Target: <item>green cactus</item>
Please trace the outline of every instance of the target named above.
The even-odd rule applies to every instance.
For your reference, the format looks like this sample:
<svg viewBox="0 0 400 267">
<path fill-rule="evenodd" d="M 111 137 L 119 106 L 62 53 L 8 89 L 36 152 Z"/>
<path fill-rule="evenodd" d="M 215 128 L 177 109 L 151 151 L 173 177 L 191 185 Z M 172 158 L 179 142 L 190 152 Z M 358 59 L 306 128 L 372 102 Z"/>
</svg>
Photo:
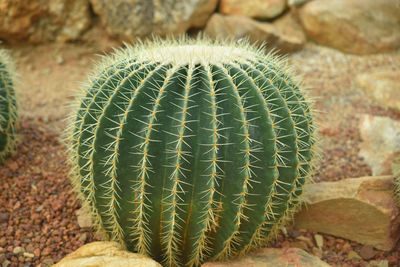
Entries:
<svg viewBox="0 0 400 267">
<path fill-rule="evenodd" d="M 275 236 L 277 231 L 292 215 L 299 203 L 303 185 L 309 179 L 314 153 L 315 134 L 309 102 L 280 59 L 244 43 L 212 42 L 204 39 L 190 40 L 183 38 L 177 41 L 160 41 L 128 47 L 104 59 L 82 91 L 69 131 L 73 182 L 85 205 L 90 209 L 98 228 L 102 230 L 108 239 L 122 242 L 129 250 L 148 255 L 168 266 L 196 266 L 209 259 L 223 259 L 229 256 L 244 253 L 253 248 L 262 246 Z"/>
<path fill-rule="evenodd" d="M 16 148 L 16 137 L 15 130 L 17 122 L 18 113 L 17 112 L 17 103 L 14 86 L 15 86 L 15 78 L 16 74 L 14 65 L 11 58 L 5 50 L 0 50 L 0 163 L 4 162 L 5 158 L 14 152 Z"/>
</svg>

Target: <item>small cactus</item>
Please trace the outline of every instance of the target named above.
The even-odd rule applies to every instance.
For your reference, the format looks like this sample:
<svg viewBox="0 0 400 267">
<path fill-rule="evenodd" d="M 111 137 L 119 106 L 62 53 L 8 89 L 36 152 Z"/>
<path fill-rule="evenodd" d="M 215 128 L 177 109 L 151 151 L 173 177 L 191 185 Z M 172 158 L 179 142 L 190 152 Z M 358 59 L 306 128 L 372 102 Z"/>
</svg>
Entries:
<svg viewBox="0 0 400 267">
<path fill-rule="evenodd" d="M 18 115 L 17 110 L 17 102 L 14 89 L 15 83 L 15 78 L 16 74 L 14 65 L 11 58 L 5 50 L 0 50 L 0 163 L 4 162 L 5 158 L 14 152 L 16 148 L 16 136 L 15 131 L 17 120 Z"/>
<path fill-rule="evenodd" d="M 297 82 L 289 74 L 288 68 L 277 58 L 245 43 L 213 42 L 201 39 L 189 40 L 184 38 L 177 41 L 158 41 L 126 48 L 105 59 L 84 88 L 69 130 L 73 184 L 107 238 L 121 242 L 130 250 L 149 255 L 167 266 L 196 266 L 209 259 L 223 259 L 263 245 L 273 238 L 283 223 L 289 219 L 299 204 L 303 186 L 309 179 L 314 153 L 315 133 L 309 104 Z"/>
</svg>

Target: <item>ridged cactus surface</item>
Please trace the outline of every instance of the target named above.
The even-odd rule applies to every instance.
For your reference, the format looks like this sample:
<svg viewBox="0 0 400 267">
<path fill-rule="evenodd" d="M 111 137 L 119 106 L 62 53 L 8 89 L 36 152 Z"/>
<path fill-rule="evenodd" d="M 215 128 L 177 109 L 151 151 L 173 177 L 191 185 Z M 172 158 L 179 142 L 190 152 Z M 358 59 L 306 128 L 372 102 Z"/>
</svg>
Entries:
<svg viewBox="0 0 400 267">
<path fill-rule="evenodd" d="M 15 82 L 15 69 L 12 61 L 8 53 L 4 50 L 0 50 L 0 165 L 5 159 L 5 158 L 15 151 L 16 145 L 16 139 L 15 130 L 17 118 L 18 117 L 17 110 L 17 103 L 14 90 Z"/>
<path fill-rule="evenodd" d="M 270 240 L 298 206 L 303 185 L 309 178 L 314 150 L 314 127 L 309 104 L 299 86 L 281 61 L 247 44 L 241 44 L 182 39 L 178 41 L 160 41 L 126 48 L 103 60 L 85 87 L 71 125 L 71 161 L 74 167 L 73 182 L 98 224 L 98 228 L 103 230 L 109 239 L 122 242 L 130 250 L 150 255 L 167 266 L 196 266 L 209 259 L 220 259 L 247 252 L 250 248 L 260 247 Z"/>
</svg>

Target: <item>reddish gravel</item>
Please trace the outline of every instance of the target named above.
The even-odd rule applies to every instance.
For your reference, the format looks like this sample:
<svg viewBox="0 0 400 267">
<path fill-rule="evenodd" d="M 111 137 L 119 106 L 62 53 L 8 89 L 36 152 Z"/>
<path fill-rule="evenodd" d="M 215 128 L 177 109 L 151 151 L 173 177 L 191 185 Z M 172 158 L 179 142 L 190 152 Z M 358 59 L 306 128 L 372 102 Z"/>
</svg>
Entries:
<svg viewBox="0 0 400 267">
<path fill-rule="evenodd" d="M 5 165 L 0 167 L 0 264 L 10 261 L 12 266 L 49 266 L 85 243 L 91 242 L 96 239 L 89 229 L 79 229 L 75 212 L 81 207 L 71 190 L 63 145 L 59 141 L 59 129 L 64 128 L 64 117 L 67 112 L 59 107 L 68 103 L 72 99 L 68 97 L 76 86 L 76 81 L 83 80 L 93 53 L 98 52 L 110 46 L 95 41 L 88 44 L 59 44 L 13 47 L 13 52 L 24 81 L 20 86 L 21 101 L 25 102 L 20 130 L 21 141 L 16 155 L 6 161 Z M 316 98 L 316 107 L 320 112 L 317 120 L 321 129 L 321 147 L 324 153 L 318 170 L 314 178 L 315 181 L 331 181 L 345 178 L 371 175 L 371 170 L 358 155 L 360 138 L 358 127 L 359 114 L 368 113 L 374 115 L 387 116 L 400 121 L 400 113 L 373 105 L 354 84 L 353 78 L 357 73 L 370 70 L 389 68 L 400 70 L 400 53 L 386 55 L 358 56 L 346 55 L 333 50 L 310 44 L 304 50 L 290 56 L 289 60 L 304 77 L 305 85 L 312 88 L 311 95 Z M 357 243 L 322 234 L 324 240 L 322 251 L 317 248 L 313 238 L 314 233 L 288 227 L 286 235 L 280 234 L 278 240 L 271 245 L 277 247 L 299 247 L 319 256 L 325 261 L 335 266 L 364 266 L 377 260 L 387 260 L 390 266 L 397 266 L 400 258 L 400 243 L 390 252 L 377 251 Z M 348 260 L 349 251 L 354 251 L 364 259 L 358 260 Z M 63 63 L 55 62 L 57 57 L 63 57 Z M 65 79 L 65 73 L 70 74 Z"/>
<path fill-rule="evenodd" d="M 11 261 L 11 266 L 36 266 L 42 262 L 58 261 L 67 254 L 75 250 L 85 243 L 93 240 L 91 232 L 87 229 L 81 230 L 76 221 L 75 211 L 81 206 L 75 198 L 71 190 L 67 174 L 68 169 L 65 163 L 64 147 L 57 140 L 58 136 L 45 130 L 45 126 L 42 122 L 29 120 L 21 122 L 20 133 L 21 141 L 18 148 L 18 153 L 13 157 L 7 160 L 5 166 L 0 166 L 0 263 L 6 260 Z M 14 247 L 22 247 L 27 252 L 33 254 L 33 258 L 13 254 Z M 79 241 L 83 234 L 88 237 L 83 241 Z"/>
</svg>

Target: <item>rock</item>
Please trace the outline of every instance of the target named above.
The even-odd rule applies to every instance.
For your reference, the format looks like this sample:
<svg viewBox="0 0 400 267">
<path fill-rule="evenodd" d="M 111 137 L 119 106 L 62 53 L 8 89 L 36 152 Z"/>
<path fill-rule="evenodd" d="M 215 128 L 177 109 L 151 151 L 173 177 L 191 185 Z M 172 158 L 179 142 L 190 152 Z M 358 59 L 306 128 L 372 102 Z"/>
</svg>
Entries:
<svg viewBox="0 0 400 267">
<path fill-rule="evenodd" d="M 364 161 L 371 167 L 373 176 L 374 175 L 392 174 L 391 166 L 392 164 L 400 153 L 400 122 L 391 119 L 387 117 L 374 116 L 368 115 L 363 115 L 360 119 L 360 124 L 359 128 L 362 141 L 360 144 L 360 150 L 359 155 L 364 158 Z"/>
<path fill-rule="evenodd" d="M 400 6 L 397 1 L 391 0 L 342 0 L 338 1 L 326 0 L 314 0 L 304 5 L 299 11 L 299 15 L 305 30 L 308 36 L 319 43 L 350 53 L 361 54 L 366 54 L 375 53 L 393 50 L 400 47 Z"/>
<path fill-rule="evenodd" d="M 382 260 L 378 261 L 372 260 L 371 262 L 370 260 L 366 266 L 367 267 L 389 267 L 389 263 L 388 260 Z"/>
<path fill-rule="evenodd" d="M 278 30 L 280 33 L 280 41 L 276 46 L 280 51 L 282 53 L 287 53 L 299 50 L 303 48 L 307 40 L 304 32 L 300 24 L 297 19 L 295 19 L 294 13 L 288 11 L 288 13 L 275 20 L 273 24 Z"/>
<path fill-rule="evenodd" d="M 12 171 L 14 172 L 18 170 L 18 163 L 16 161 L 12 161 L 11 159 L 9 160 L 7 160 L 6 163 L 7 167 Z"/>
<path fill-rule="evenodd" d="M 92 218 L 90 217 L 90 213 L 88 212 L 86 208 L 82 207 L 80 209 L 76 211 L 76 213 L 78 224 L 81 228 L 88 228 L 92 226 Z"/>
<path fill-rule="evenodd" d="M 5 260 L 2 264 L 2 267 L 7 267 L 11 265 L 11 262 L 9 260 Z"/>
<path fill-rule="evenodd" d="M 52 267 L 73 267 L 77 266 L 84 267 L 100 267 L 104 266 L 111 267 L 120 267 L 124 266 L 129 267 L 161 267 L 161 265 L 146 256 L 140 254 L 132 253 L 124 249 L 119 243 L 113 242 L 94 242 L 85 245 L 68 255 L 66 257 Z"/>
<path fill-rule="evenodd" d="M 23 256 L 29 258 L 33 258 L 35 255 L 31 253 L 25 252 L 24 251 Z"/>
<path fill-rule="evenodd" d="M 311 248 L 313 255 L 314 255 L 321 259 L 323 255 L 323 254 L 322 250 L 316 247 L 312 247 L 312 250 Z"/>
<path fill-rule="evenodd" d="M 42 257 L 43 256 L 47 256 L 50 255 L 53 251 L 53 249 L 49 247 L 45 247 L 41 252 Z"/>
<path fill-rule="evenodd" d="M 307 2 L 311 1 L 309 0 L 288 0 L 288 3 L 287 3 L 289 7 L 300 6 L 306 3 Z"/>
<path fill-rule="evenodd" d="M 53 266 L 54 262 L 54 260 L 50 258 L 47 258 L 42 261 L 42 265 L 45 267 L 48 267 Z"/>
<path fill-rule="evenodd" d="M 293 248 L 297 248 L 305 250 L 309 249 L 308 248 L 308 247 L 306 243 L 302 241 L 295 241 L 291 243 L 291 247 Z"/>
<path fill-rule="evenodd" d="M 294 26 L 290 29 L 288 25 L 292 19 L 292 18 L 284 16 L 283 18 L 278 20 L 275 24 L 258 22 L 249 18 L 241 16 L 233 16 L 214 14 L 207 23 L 205 30 L 205 34 L 213 38 L 229 39 L 238 40 L 245 38 L 248 38 L 251 43 L 259 43 L 266 42 L 268 49 L 276 48 L 282 53 L 286 53 L 298 50 L 304 46 L 306 39 L 300 28 Z"/>
<path fill-rule="evenodd" d="M 36 208 L 36 212 L 41 212 L 43 210 L 44 206 L 42 205 L 41 205 Z"/>
<path fill-rule="evenodd" d="M 298 248 L 263 248 L 252 253 L 246 256 L 240 257 L 234 259 L 229 261 L 219 262 L 208 262 L 202 265 L 202 267 L 263 267 L 267 266 L 282 267 L 292 266 L 311 267 L 329 267 L 330 265 L 324 262 L 318 258 L 314 256 L 309 254 L 303 250 Z"/>
<path fill-rule="evenodd" d="M 4 223 L 8 222 L 9 218 L 9 213 L 5 212 L 0 212 L 0 223 Z"/>
<path fill-rule="evenodd" d="M 305 242 L 308 246 L 309 247 L 313 247 L 314 245 L 311 239 L 307 237 L 303 236 L 300 236 L 296 237 L 296 240 L 299 240 Z"/>
<path fill-rule="evenodd" d="M 398 71 L 392 71 L 383 71 L 363 73 L 356 76 L 355 80 L 356 84 L 362 88 L 371 99 L 377 102 L 380 106 L 396 109 L 400 112 L 400 77 Z"/>
<path fill-rule="evenodd" d="M 0 2 L 0 38 L 12 43 L 25 42 L 38 43 L 52 41 L 68 41 L 78 39 L 81 35 L 90 25 L 90 19 L 89 4 L 88 0 L 54 0 L 50 1 L 34 0 L 4 0 Z"/>
<path fill-rule="evenodd" d="M 64 59 L 61 55 L 57 55 L 56 59 L 56 63 L 60 65 L 64 63 Z"/>
<path fill-rule="evenodd" d="M 92 4 L 94 12 L 99 15 L 102 22 L 106 28 L 109 34 L 128 40 L 138 37 L 146 37 L 152 34 L 164 36 L 168 34 L 176 35 L 185 33 L 189 28 L 201 28 L 206 24 L 207 20 L 216 7 L 218 0 L 193 0 L 189 1 L 179 0 L 151 0 L 89 0 Z"/>
<path fill-rule="evenodd" d="M 33 253 L 35 248 L 31 243 L 27 245 L 26 248 L 26 252 L 31 253 Z"/>
<path fill-rule="evenodd" d="M 348 254 L 347 258 L 350 260 L 360 260 L 362 259 L 355 251 L 351 250 Z"/>
<path fill-rule="evenodd" d="M 317 234 L 315 234 L 314 237 L 317 247 L 320 249 L 323 247 L 323 237 L 321 235 Z"/>
<path fill-rule="evenodd" d="M 376 248 L 382 250 L 391 250 L 395 245 L 400 236 L 400 212 L 397 206 L 393 191 L 394 185 L 392 176 L 381 176 L 379 177 L 366 177 L 346 179 L 334 182 L 323 182 L 306 186 L 303 194 L 306 206 L 295 217 L 295 223 L 296 227 L 341 237 L 361 243 L 371 245 Z"/>
<path fill-rule="evenodd" d="M 371 245 L 364 245 L 361 249 L 359 253 L 361 257 L 365 260 L 369 260 L 373 258 L 376 254 L 376 252 Z"/>
<path fill-rule="evenodd" d="M 87 238 L 87 234 L 86 233 L 82 233 L 84 234 L 81 234 L 78 240 L 81 241 L 85 242 Z"/>
<path fill-rule="evenodd" d="M 16 255 L 22 253 L 26 252 L 25 251 L 25 249 L 19 246 L 18 246 L 13 249 L 13 253 Z"/>
<path fill-rule="evenodd" d="M 219 7 L 219 12 L 223 14 L 243 16 L 261 19 L 269 19 L 274 18 L 278 16 L 285 10 L 286 4 L 286 0 L 245 0 L 247 1 L 239 0 L 221 0 Z"/>
</svg>

